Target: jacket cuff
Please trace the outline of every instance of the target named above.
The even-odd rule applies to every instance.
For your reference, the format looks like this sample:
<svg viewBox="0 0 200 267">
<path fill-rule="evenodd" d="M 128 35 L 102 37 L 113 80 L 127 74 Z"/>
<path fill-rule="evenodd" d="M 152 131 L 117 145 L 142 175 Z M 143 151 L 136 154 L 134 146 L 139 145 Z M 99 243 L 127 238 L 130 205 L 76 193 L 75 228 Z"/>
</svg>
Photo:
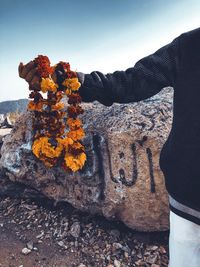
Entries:
<svg viewBox="0 0 200 267">
<path fill-rule="evenodd" d="M 110 106 L 114 103 L 110 99 L 104 96 L 105 97 L 102 97 L 102 93 L 100 89 L 99 88 L 95 88 L 89 87 L 84 84 L 86 81 L 87 74 L 85 74 L 81 72 L 76 72 L 78 79 L 81 84 L 81 86 L 79 89 L 79 93 L 81 97 L 83 102 L 92 102 L 96 100 L 100 102 L 102 104 L 106 106 Z"/>
</svg>

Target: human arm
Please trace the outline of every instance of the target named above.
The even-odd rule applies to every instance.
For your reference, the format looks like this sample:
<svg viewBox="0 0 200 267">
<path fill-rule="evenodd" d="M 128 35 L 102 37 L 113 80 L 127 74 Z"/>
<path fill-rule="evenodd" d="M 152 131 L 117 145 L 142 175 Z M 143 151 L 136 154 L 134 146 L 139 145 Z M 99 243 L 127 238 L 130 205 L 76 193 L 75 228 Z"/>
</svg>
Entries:
<svg viewBox="0 0 200 267">
<path fill-rule="evenodd" d="M 82 85 L 79 90 L 80 94 L 84 102 L 90 102 L 96 100 L 105 105 L 110 107 L 114 102 L 123 103 L 135 102 L 149 98 L 162 90 L 165 86 L 174 86 L 176 78 L 176 74 L 178 69 L 179 55 L 179 43 L 180 35 L 170 43 L 162 47 L 155 52 L 137 61 L 134 66 L 124 71 L 116 71 L 112 73 L 104 74 L 98 71 L 94 71 L 89 74 L 85 74 L 77 71 L 78 78 Z"/>
</svg>

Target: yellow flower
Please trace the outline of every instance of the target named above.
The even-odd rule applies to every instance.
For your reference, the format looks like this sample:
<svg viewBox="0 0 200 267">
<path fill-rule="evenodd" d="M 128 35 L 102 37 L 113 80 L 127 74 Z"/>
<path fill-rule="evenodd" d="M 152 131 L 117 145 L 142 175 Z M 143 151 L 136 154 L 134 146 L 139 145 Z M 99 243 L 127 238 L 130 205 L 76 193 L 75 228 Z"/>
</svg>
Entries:
<svg viewBox="0 0 200 267">
<path fill-rule="evenodd" d="M 64 158 L 66 166 L 72 170 L 74 172 L 78 171 L 78 170 L 83 168 L 81 167 L 83 167 L 86 160 L 86 154 L 83 152 L 78 155 L 76 155 L 76 156 L 69 153 L 66 153 L 65 158 Z"/>
<path fill-rule="evenodd" d="M 41 87 L 41 91 L 44 93 L 45 93 L 49 90 L 50 91 L 56 92 L 58 86 L 54 82 L 51 78 L 42 78 L 41 85 L 40 83 Z"/>
<path fill-rule="evenodd" d="M 79 81 L 78 82 L 78 78 L 67 78 L 69 79 L 65 79 L 65 80 L 62 84 L 66 87 L 68 88 L 66 89 L 70 89 L 74 91 L 77 91 L 81 85 Z"/>
<path fill-rule="evenodd" d="M 45 137 L 40 137 L 40 138 L 35 140 L 32 146 L 32 150 L 36 157 L 41 158 L 39 157 L 44 156 L 48 158 L 56 158 L 60 156 L 63 150 L 63 146 L 59 139 L 61 138 L 56 138 L 57 142 L 57 146 L 56 147 L 52 146 L 50 142 L 49 143 L 49 138 Z"/>
<path fill-rule="evenodd" d="M 69 137 L 73 139 L 74 141 L 82 139 L 85 135 L 84 130 L 81 128 L 80 128 L 76 130 L 73 130 L 67 133 L 67 137 Z"/>
</svg>

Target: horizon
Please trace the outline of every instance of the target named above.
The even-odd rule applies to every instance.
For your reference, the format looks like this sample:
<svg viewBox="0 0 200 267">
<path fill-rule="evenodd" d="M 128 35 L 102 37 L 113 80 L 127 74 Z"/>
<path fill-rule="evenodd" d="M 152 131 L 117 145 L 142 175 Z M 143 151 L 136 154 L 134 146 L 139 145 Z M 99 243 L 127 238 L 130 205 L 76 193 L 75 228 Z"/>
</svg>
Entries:
<svg viewBox="0 0 200 267">
<path fill-rule="evenodd" d="M 154 0 L 150 1 L 146 0 L 141 1 L 123 0 L 96 1 L 90 0 L 72 2 L 67 0 L 60 0 L 56 1 L 50 0 L 28 0 L 5 0 L 1 1 L 0 18 L 0 29 L 2 40 L 0 47 L 0 78 L 2 87 L 0 97 L 0 101 L 14 100 L 26 98 L 27 100 L 29 94 L 28 83 L 18 76 L 18 66 L 20 62 L 26 63 L 33 59 L 39 54 L 47 55 L 54 64 L 61 60 L 70 62 L 72 70 L 88 73 L 95 70 L 105 73 L 112 72 L 116 70 L 124 70 L 134 65 L 139 59 L 153 53 L 158 49 L 170 42 L 176 37 L 182 33 L 199 27 L 199 18 L 200 2 L 197 0 L 185 1 L 172 0 L 166 1 Z"/>
</svg>

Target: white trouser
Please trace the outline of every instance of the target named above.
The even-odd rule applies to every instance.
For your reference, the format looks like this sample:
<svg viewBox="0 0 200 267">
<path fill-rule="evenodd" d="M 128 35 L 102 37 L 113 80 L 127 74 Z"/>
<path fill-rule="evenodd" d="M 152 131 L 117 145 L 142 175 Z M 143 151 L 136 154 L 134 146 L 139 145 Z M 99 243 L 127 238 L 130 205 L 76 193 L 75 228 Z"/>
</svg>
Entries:
<svg viewBox="0 0 200 267">
<path fill-rule="evenodd" d="M 170 211 L 170 224 L 169 247 L 169 258 L 170 258 L 168 267 L 200 267 L 200 226 L 192 222 L 181 217 Z"/>
</svg>

